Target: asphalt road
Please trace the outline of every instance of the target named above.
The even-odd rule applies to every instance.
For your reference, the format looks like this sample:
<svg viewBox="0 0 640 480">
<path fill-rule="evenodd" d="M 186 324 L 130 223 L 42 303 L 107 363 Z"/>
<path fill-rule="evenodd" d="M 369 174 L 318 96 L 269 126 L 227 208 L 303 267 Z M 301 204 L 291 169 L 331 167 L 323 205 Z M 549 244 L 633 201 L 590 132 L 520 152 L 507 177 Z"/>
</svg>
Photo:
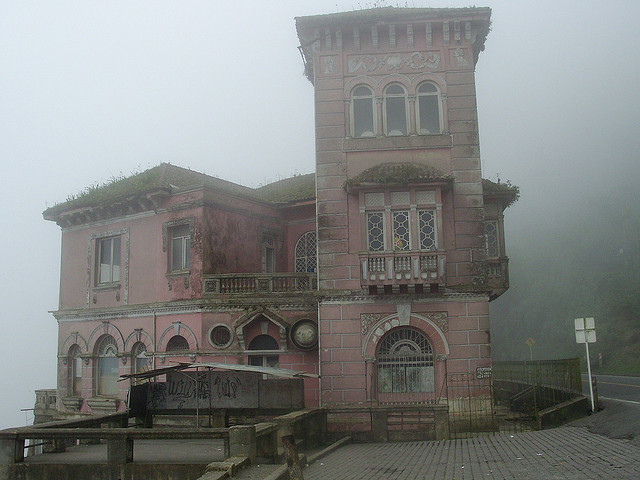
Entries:
<svg viewBox="0 0 640 480">
<path fill-rule="evenodd" d="M 606 398 L 613 399 L 640 404 L 640 377 L 603 375 L 594 375 L 597 380 L 598 398 Z M 583 373 L 582 377 L 583 383 L 583 393 L 589 395 L 589 389 L 587 375 Z"/>
</svg>

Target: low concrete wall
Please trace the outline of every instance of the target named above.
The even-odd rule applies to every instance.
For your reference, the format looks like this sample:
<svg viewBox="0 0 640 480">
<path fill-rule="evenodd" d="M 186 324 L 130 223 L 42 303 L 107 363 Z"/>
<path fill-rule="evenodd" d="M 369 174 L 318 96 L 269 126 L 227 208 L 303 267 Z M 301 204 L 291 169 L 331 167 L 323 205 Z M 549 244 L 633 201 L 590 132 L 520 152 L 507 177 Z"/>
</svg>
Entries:
<svg viewBox="0 0 640 480">
<path fill-rule="evenodd" d="M 542 429 L 557 426 L 568 422 L 569 421 L 584 417 L 591 410 L 590 399 L 584 396 L 581 396 L 540 411 L 538 415 L 538 428 Z"/>
<path fill-rule="evenodd" d="M 0 480 L 76 480 L 80 479 L 103 480 L 138 480 L 143 479 L 166 480 L 174 480 L 178 478 L 193 479 L 197 478 L 205 473 L 207 464 L 189 464 L 185 465 L 171 464 L 152 464 L 130 463 L 116 468 L 107 464 L 26 464 L 0 465 Z"/>
</svg>

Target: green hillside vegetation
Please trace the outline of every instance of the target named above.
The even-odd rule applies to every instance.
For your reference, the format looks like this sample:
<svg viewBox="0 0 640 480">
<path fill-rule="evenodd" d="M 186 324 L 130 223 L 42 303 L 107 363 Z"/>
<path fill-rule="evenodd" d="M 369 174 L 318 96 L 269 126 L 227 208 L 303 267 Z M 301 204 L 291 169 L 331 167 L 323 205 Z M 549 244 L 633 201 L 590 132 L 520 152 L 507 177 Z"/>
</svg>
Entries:
<svg viewBox="0 0 640 480">
<path fill-rule="evenodd" d="M 510 258 L 511 289 L 492 304 L 492 329 L 493 355 L 496 360 L 509 359 L 523 360 L 529 358 L 529 350 L 525 342 L 528 337 L 534 338 L 533 359 L 546 359 L 584 356 L 584 346 L 575 344 L 573 318 L 592 315 L 596 320 L 597 342 L 590 347 L 594 369 L 603 373 L 631 374 L 640 375 L 640 198 L 635 191 L 623 191 L 607 198 L 591 197 L 563 212 L 549 212 L 550 217 L 538 223 L 527 223 L 508 232 L 508 254 Z M 602 368 L 598 360 L 598 353 L 602 353 Z"/>
</svg>

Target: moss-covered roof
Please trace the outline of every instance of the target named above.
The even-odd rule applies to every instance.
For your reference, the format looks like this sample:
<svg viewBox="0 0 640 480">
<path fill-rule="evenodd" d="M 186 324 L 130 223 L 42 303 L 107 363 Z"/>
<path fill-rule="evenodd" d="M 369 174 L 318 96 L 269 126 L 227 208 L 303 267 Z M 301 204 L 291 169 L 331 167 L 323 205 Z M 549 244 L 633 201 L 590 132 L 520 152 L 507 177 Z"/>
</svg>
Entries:
<svg viewBox="0 0 640 480">
<path fill-rule="evenodd" d="M 195 171 L 166 163 L 127 177 L 123 176 L 115 177 L 103 184 L 97 184 L 88 187 L 80 193 L 68 197 L 66 201 L 49 208 L 42 214 L 47 218 L 51 217 L 63 212 L 78 209 L 97 206 L 109 203 L 117 203 L 133 196 L 143 196 L 150 193 L 166 192 L 168 194 L 173 190 L 206 186 L 230 193 L 248 196 L 253 196 L 255 190 Z"/>
<path fill-rule="evenodd" d="M 258 188 L 254 192 L 259 199 L 277 203 L 285 203 L 296 202 L 315 199 L 316 195 L 315 173 L 298 175 L 268 184 Z"/>
<path fill-rule="evenodd" d="M 505 183 L 497 183 L 486 179 L 482 179 L 483 193 L 486 196 L 499 196 L 505 198 L 507 201 L 505 208 L 513 204 L 518 200 L 520 195 L 519 188 L 509 182 Z"/>
<path fill-rule="evenodd" d="M 91 186 L 79 194 L 70 197 L 64 202 L 49 208 L 42 213 L 45 219 L 54 220 L 61 214 L 89 208 L 102 207 L 106 205 L 115 205 L 151 194 L 168 195 L 177 190 L 203 187 L 234 195 L 279 204 L 314 200 L 316 196 L 316 182 L 314 173 L 293 176 L 254 189 L 188 169 L 165 163 L 128 177 L 117 177 L 104 184 Z M 433 167 L 419 164 L 405 163 L 386 163 L 368 169 L 345 182 L 345 188 L 369 185 L 404 185 L 429 182 L 453 182 L 452 177 Z M 507 207 L 519 198 L 519 188 L 508 183 L 498 183 L 483 179 L 482 183 L 484 194 L 502 197 L 508 201 Z"/>
<path fill-rule="evenodd" d="M 345 12 L 300 17 L 296 17 L 296 22 L 298 26 L 311 27 L 330 24 L 337 24 L 344 25 L 374 23 L 388 21 L 410 20 L 412 21 L 425 20 L 450 16 L 490 15 L 491 9 L 486 7 L 444 8 L 409 8 L 388 6 L 382 7 L 356 10 Z"/>
<path fill-rule="evenodd" d="M 103 184 L 90 186 L 80 193 L 69 197 L 66 201 L 49 208 L 43 212 L 44 219 L 53 219 L 60 214 L 81 209 L 121 203 L 135 197 L 143 197 L 149 194 L 169 195 L 172 191 L 202 187 L 211 188 L 222 192 L 275 203 L 287 203 L 315 199 L 315 174 L 299 175 L 272 183 L 256 189 L 244 186 L 188 169 L 165 163 L 127 177 L 116 177 Z"/>
<path fill-rule="evenodd" d="M 345 188 L 349 188 L 371 184 L 386 185 L 390 184 L 405 185 L 419 183 L 443 181 L 451 181 L 452 177 L 433 167 L 425 165 L 412 163 L 385 163 L 370 168 L 355 176 L 345 182 Z"/>
</svg>

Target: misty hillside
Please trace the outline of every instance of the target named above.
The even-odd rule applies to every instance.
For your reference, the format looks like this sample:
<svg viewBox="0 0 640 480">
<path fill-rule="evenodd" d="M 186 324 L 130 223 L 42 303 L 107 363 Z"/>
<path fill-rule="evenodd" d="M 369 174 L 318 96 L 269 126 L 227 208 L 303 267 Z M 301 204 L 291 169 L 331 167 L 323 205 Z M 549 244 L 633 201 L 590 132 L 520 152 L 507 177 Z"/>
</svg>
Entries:
<svg viewBox="0 0 640 480">
<path fill-rule="evenodd" d="M 529 349 L 525 342 L 529 337 L 534 338 L 533 359 L 548 359 L 584 355 L 584 346 L 575 343 L 573 318 L 591 316 L 596 319 L 597 343 L 589 347 L 596 370 L 598 353 L 602 353 L 604 372 L 640 374 L 640 195 L 632 189 L 609 191 L 606 195 L 575 198 L 571 204 L 558 205 L 557 210 L 540 213 L 538 220 L 528 222 L 515 218 L 507 233 L 507 252 L 510 259 L 510 290 L 491 304 L 493 355 L 495 360 L 511 359 L 520 360 L 529 359 Z M 506 212 L 507 217 L 517 215 L 517 208 Z"/>
</svg>

